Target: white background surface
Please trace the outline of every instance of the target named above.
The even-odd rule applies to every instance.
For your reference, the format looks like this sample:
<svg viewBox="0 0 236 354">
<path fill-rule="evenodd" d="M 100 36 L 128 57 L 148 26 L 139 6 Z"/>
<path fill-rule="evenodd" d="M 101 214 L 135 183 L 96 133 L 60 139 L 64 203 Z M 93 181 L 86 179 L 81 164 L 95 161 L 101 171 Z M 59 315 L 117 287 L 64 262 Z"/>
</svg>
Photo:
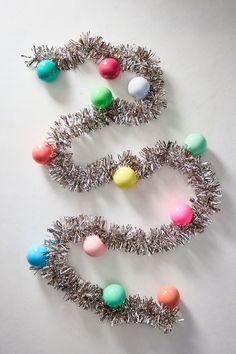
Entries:
<svg viewBox="0 0 236 354">
<path fill-rule="evenodd" d="M 0 144 L 1 152 L 1 220 L 0 277 L 1 281 L 0 310 L 0 354 L 28 354 L 121 353 L 232 354 L 236 352 L 235 326 L 236 315 L 235 198 L 235 180 L 236 170 L 235 151 L 236 25 L 236 1 L 195 1 L 191 0 L 159 1 L 71 1 L 9 1 L 1 4 L 1 117 Z M 95 315 L 64 302 L 62 294 L 49 287 L 28 270 L 25 253 L 29 245 L 42 242 L 52 221 L 62 216 L 89 213 L 105 216 L 108 221 L 137 225 L 147 229 L 168 220 L 168 206 L 171 200 L 187 197 L 191 192 L 177 173 L 166 169 L 129 191 L 123 193 L 111 184 L 90 193 L 75 194 L 64 190 L 49 179 L 46 172 L 31 160 L 31 149 L 34 144 L 43 140 L 51 124 L 62 114 L 76 111 L 89 103 L 89 92 L 102 79 L 86 66 L 80 72 L 63 74 L 54 84 L 47 86 L 37 80 L 34 73 L 25 67 L 19 54 L 29 54 L 32 44 L 62 45 L 71 38 L 76 39 L 80 33 L 88 30 L 114 43 L 135 43 L 152 49 L 161 57 L 169 103 L 168 108 L 158 121 L 138 128 L 110 127 L 78 142 L 79 162 L 91 161 L 110 152 L 115 154 L 129 148 L 135 151 L 146 145 L 152 145 L 159 138 L 175 140 L 181 143 L 189 132 L 200 131 L 207 137 L 209 149 L 203 158 L 212 162 L 223 189 L 222 212 L 214 217 L 214 221 L 207 231 L 187 246 L 160 256 L 142 257 L 109 251 L 102 259 L 91 260 L 84 256 L 79 247 L 73 250 L 73 262 L 83 276 L 102 285 L 111 280 L 123 283 L 129 293 L 154 296 L 161 283 L 173 283 L 180 289 L 182 299 L 181 308 L 185 323 L 175 326 L 172 335 L 164 335 L 157 330 L 142 326 L 127 326 L 111 328 L 107 323 L 101 323 Z M 121 78 L 113 87 L 114 94 L 125 95 L 123 88 L 126 78 Z"/>
</svg>

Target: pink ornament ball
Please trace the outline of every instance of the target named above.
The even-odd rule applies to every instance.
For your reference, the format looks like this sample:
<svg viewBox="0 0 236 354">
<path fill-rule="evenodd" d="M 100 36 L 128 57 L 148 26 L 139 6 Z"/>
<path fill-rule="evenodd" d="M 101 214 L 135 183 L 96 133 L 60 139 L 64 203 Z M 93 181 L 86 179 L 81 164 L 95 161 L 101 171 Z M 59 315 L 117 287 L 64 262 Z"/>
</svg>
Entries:
<svg viewBox="0 0 236 354">
<path fill-rule="evenodd" d="M 86 237 L 83 243 L 83 249 L 86 254 L 92 257 L 98 257 L 102 255 L 103 255 L 106 250 L 106 246 L 102 241 L 99 236 L 98 236 L 94 234 Z"/>
<path fill-rule="evenodd" d="M 119 62 L 115 59 L 109 57 L 104 59 L 99 63 L 98 68 L 99 72 L 102 77 L 109 80 L 113 80 L 113 79 L 117 78 L 120 73 L 121 70 Z"/>
<path fill-rule="evenodd" d="M 170 217 L 174 225 L 179 226 L 184 226 L 188 225 L 191 221 L 193 217 L 193 212 L 191 207 L 187 204 L 183 203 L 180 203 L 171 211 L 170 216 Z"/>
<path fill-rule="evenodd" d="M 52 157 L 53 155 L 53 147 L 45 142 L 34 147 L 32 151 L 32 156 L 35 161 L 40 164 L 47 164 Z"/>
</svg>

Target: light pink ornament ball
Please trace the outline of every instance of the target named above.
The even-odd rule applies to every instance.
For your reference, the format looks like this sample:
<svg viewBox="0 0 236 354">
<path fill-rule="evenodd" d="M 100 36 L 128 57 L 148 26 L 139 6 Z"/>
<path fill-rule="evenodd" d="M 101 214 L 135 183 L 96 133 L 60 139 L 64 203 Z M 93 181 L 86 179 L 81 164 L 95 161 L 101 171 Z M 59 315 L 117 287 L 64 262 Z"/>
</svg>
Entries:
<svg viewBox="0 0 236 354">
<path fill-rule="evenodd" d="M 193 212 L 191 207 L 187 204 L 183 203 L 180 203 L 171 211 L 170 216 L 170 217 L 174 225 L 179 226 L 184 226 L 188 225 L 191 221 L 193 217 Z"/>
<path fill-rule="evenodd" d="M 94 234 L 86 237 L 83 243 L 83 249 L 86 254 L 92 257 L 98 257 L 102 255 L 103 255 L 106 250 L 106 246 L 102 241 L 99 236 L 98 236 Z"/>
</svg>

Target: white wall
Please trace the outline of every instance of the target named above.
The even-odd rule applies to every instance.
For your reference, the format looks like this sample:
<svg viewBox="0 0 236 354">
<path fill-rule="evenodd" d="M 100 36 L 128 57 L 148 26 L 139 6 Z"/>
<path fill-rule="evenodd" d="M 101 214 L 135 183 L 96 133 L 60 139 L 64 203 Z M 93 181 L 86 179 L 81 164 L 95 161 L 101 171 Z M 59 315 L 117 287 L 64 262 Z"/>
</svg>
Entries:
<svg viewBox="0 0 236 354">
<path fill-rule="evenodd" d="M 0 354 L 28 354 L 119 353 L 233 354 L 235 350 L 235 297 L 236 291 L 235 272 L 236 268 L 235 245 L 235 185 L 236 165 L 235 160 L 236 64 L 236 1 L 185 0 L 101 1 L 26 1 L 2 2 L 1 13 L 1 124 L 0 128 L 1 168 L 1 222 L 0 273 L 1 284 L 0 307 Z M 166 220 L 167 216 L 161 207 L 173 193 L 188 193 L 184 181 L 171 171 L 164 170 L 125 194 L 111 184 L 90 193 L 76 194 L 64 190 L 49 179 L 42 169 L 31 160 L 31 146 L 44 139 L 50 126 L 61 114 L 75 111 L 88 104 L 88 93 L 101 79 L 91 71 L 65 73 L 56 83 L 48 87 L 39 82 L 33 73 L 24 66 L 20 53 L 28 54 L 32 45 L 45 43 L 59 45 L 87 30 L 102 35 L 106 40 L 116 43 L 134 43 L 148 46 L 161 56 L 169 103 L 168 108 L 158 121 L 138 128 L 112 127 L 95 134 L 92 140 L 84 139 L 79 145 L 81 162 L 90 161 L 109 152 L 116 154 L 128 148 L 138 151 L 143 146 L 153 144 L 159 138 L 175 140 L 181 143 L 189 132 L 200 131 L 207 137 L 209 149 L 204 158 L 212 162 L 223 189 L 222 212 L 215 217 L 212 224 L 203 235 L 196 238 L 191 244 L 164 255 L 147 258 L 110 252 L 102 259 L 91 260 L 84 256 L 78 247 L 77 258 L 73 260 L 83 276 L 102 285 L 111 277 L 124 284 L 130 293 L 138 292 L 143 295 L 155 296 L 156 290 L 163 282 L 172 282 L 179 288 L 182 298 L 181 310 L 186 322 L 175 327 L 173 333 L 167 337 L 156 330 L 141 326 L 127 326 L 111 328 L 108 324 L 99 322 L 98 318 L 90 312 L 76 308 L 73 304 L 64 302 L 62 295 L 30 272 L 25 257 L 26 248 L 33 243 L 42 242 L 52 221 L 62 216 L 89 213 L 104 215 L 109 221 L 132 224 L 147 228 Z M 175 184 L 169 183 L 174 175 L 178 182 L 179 189 L 175 191 Z"/>
</svg>

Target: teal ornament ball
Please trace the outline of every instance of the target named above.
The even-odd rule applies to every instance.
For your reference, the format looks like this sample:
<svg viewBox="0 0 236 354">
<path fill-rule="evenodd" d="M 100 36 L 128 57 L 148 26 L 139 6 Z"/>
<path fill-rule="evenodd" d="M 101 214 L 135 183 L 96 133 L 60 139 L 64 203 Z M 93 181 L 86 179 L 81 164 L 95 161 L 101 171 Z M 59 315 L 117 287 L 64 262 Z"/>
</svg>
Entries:
<svg viewBox="0 0 236 354">
<path fill-rule="evenodd" d="M 185 140 L 185 144 L 188 151 L 193 155 L 200 155 L 205 151 L 207 146 L 207 142 L 205 138 L 202 134 L 198 133 L 191 133 L 193 134 L 188 135 Z"/>
<path fill-rule="evenodd" d="M 55 81 L 59 73 L 59 70 L 56 65 L 52 60 L 45 59 L 45 60 L 40 61 L 36 67 L 36 72 L 38 77 L 43 81 L 49 83 Z"/>
<path fill-rule="evenodd" d="M 115 308 L 122 305 L 125 301 L 126 297 L 126 294 L 124 288 L 119 284 L 109 284 L 103 291 L 103 293 L 102 298 L 105 304 L 110 307 L 113 308 Z"/>
</svg>

